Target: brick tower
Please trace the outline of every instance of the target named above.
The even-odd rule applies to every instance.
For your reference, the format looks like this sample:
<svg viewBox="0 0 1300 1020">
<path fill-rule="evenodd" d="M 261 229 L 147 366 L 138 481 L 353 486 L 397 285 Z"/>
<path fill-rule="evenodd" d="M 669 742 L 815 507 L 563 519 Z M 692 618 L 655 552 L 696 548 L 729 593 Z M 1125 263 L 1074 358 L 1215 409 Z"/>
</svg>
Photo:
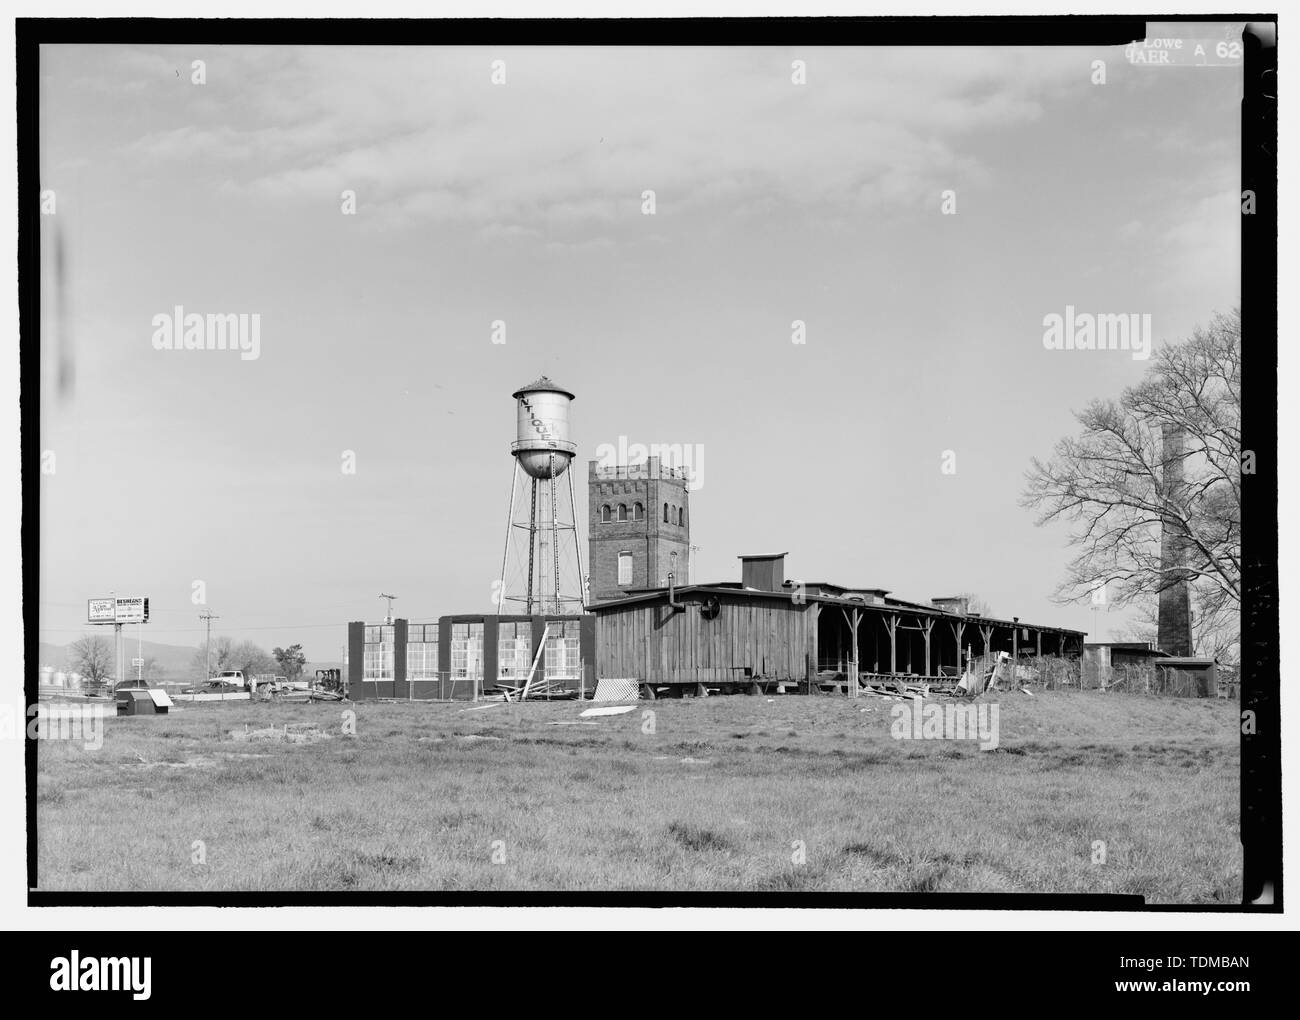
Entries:
<svg viewBox="0 0 1300 1020">
<path fill-rule="evenodd" d="M 1166 517 L 1161 529 L 1161 557 L 1162 577 L 1158 597 L 1157 649 L 1176 656 L 1191 656 L 1193 651 L 1189 581 L 1185 568 L 1188 561 L 1189 544 L 1185 530 L 1174 519 Z M 1162 432 L 1162 484 L 1166 503 L 1179 508 L 1185 507 L 1187 496 L 1184 475 L 1184 459 L 1186 455 L 1186 437 L 1182 430 L 1172 425 L 1166 425 Z"/>
<path fill-rule="evenodd" d="M 682 469 L 661 465 L 659 457 L 650 456 L 645 462 L 624 466 L 603 467 L 592 461 L 589 465 L 589 601 L 593 603 L 620 597 L 632 590 L 667 586 L 669 571 L 674 571 L 677 585 L 688 583 L 690 546 L 689 536 L 690 516 L 686 475 Z"/>
</svg>

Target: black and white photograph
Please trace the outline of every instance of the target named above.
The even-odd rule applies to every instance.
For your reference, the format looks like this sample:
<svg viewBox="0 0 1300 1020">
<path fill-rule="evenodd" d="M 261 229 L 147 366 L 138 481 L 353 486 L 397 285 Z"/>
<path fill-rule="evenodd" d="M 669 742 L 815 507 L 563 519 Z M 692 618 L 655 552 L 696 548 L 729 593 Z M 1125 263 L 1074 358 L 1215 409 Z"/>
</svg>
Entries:
<svg viewBox="0 0 1300 1020">
<path fill-rule="evenodd" d="M 10 690 L 26 790 L 27 907 L 86 906 L 587 906 L 771 907 L 1272 912 L 1281 905 L 1277 450 L 1276 126 L 1251 70 L 1276 59 L 1275 16 L 1105 18 L 464 22 L 27 20 L 18 24 L 18 251 L 21 323 L 23 691 Z"/>
</svg>

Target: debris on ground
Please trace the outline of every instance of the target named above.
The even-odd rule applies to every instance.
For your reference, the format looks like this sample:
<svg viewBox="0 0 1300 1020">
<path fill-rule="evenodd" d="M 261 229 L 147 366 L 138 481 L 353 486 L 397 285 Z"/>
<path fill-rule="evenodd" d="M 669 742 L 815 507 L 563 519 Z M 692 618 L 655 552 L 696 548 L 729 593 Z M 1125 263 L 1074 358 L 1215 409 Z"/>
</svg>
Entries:
<svg viewBox="0 0 1300 1020">
<path fill-rule="evenodd" d="M 640 683 L 637 679 L 625 678 L 598 678 L 595 692 L 592 697 L 593 702 L 616 702 L 637 701 L 640 697 Z"/>
<path fill-rule="evenodd" d="M 307 744 L 331 738 L 331 735 L 315 727 L 300 726 L 291 728 L 287 723 L 283 727 L 271 726 L 263 729 L 253 730 L 246 725 L 243 730 L 229 730 L 230 739 L 238 741 L 272 741 L 296 744 Z"/>
<path fill-rule="evenodd" d="M 595 707 L 587 709 L 580 713 L 580 718 L 587 718 L 595 716 L 607 716 L 623 714 L 629 712 L 634 711 L 637 706 L 633 705 L 617 705 L 613 706 Z"/>
</svg>

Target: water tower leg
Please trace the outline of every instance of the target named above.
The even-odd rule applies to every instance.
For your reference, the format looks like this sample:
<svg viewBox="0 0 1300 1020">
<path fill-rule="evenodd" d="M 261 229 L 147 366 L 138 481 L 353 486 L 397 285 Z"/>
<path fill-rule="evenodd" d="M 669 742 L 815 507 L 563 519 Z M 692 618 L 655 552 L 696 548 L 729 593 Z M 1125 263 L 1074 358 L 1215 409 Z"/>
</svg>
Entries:
<svg viewBox="0 0 1300 1020">
<path fill-rule="evenodd" d="M 578 531 L 578 522 L 576 510 L 576 500 L 572 464 L 568 473 L 570 498 L 571 516 L 573 523 L 573 532 L 578 571 L 577 583 L 578 587 L 579 613 L 584 612 L 586 593 L 585 588 L 581 547 L 581 543 Z"/>
<path fill-rule="evenodd" d="M 533 590 L 535 571 L 535 563 L 534 558 L 537 534 L 537 478 L 531 478 L 531 504 L 529 524 L 529 546 L 527 592 L 527 613 L 530 617 L 533 613 Z"/>
<path fill-rule="evenodd" d="M 551 521 L 552 549 L 554 588 L 554 611 L 558 616 L 561 612 L 560 599 L 560 570 L 559 537 L 558 507 L 556 495 L 555 456 L 552 452 L 548 457 Z"/>
<path fill-rule="evenodd" d="M 517 463 L 512 460 L 512 480 L 507 521 L 507 529 L 497 596 L 497 612 L 500 616 L 504 609 L 506 577 L 508 566 L 508 556 L 514 528 L 513 517 L 518 478 Z"/>
</svg>

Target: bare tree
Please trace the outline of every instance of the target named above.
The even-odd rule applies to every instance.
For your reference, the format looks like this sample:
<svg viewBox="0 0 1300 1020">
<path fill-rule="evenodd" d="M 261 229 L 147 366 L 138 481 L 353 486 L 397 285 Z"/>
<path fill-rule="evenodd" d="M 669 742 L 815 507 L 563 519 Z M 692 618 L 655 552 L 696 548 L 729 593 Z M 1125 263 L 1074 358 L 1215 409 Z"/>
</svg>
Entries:
<svg viewBox="0 0 1300 1020">
<path fill-rule="evenodd" d="M 970 613 L 983 616 L 992 616 L 992 609 L 988 602 L 981 596 L 972 592 L 962 592 L 957 596 L 966 600 L 967 611 Z"/>
<path fill-rule="evenodd" d="M 1107 599 L 1123 605 L 1154 596 L 1179 578 L 1187 578 L 1201 620 L 1236 629 L 1241 601 L 1240 559 L 1241 473 L 1251 469 L 1249 457 L 1244 462 L 1240 436 L 1240 316 L 1236 310 L 1196 329 L 1187 341 L 1160 349 L 1143 381 L 1114 400 L 1096 400 L 1075 416 L 1082 427 L 1080 435 L 1059 441 L 1049 461 L 1033 459 L 1022 504 L 1039 511 L 1039 525 L 1064 519 L 1075 525 L 1070 539 L 1078 551 L 1056 595 L 1062 601 L 1079 601 L 1105 589 Z M 1167 425 L 1183 435 L 1182 482 L 1176 487 L 1165 485 L 1166 455 L 1161 437 Z M 1187 557 L 1173 569 L 1161 561 L 1162 528 L 1179 537 Z"/>
<path fill-rule="evenodd" d="M 206 643 L 201 643 L 192 657 L 190 667 L 192 674 L 198 678 L 205 679 L 227 669 L 238 668 L 228 665 L 228 663 L 234 643 L 230 636 L 219 635 L 211 641 L 210 657 Z"/>
<path fill-rule="evenodd" d="M 1229 610 L 1207 611 L 1193 592 L 1192 641 L 1196 655 L 1214 659 L 1224 665 L 1237 665 L 1240 658 L 1240 629 L 1238 616 Z M 1158 639 L 1158 604 L 1153 598 L 1140 601 L 1136 618 L 1128 624 L 1116 629 L 1114 633 L 1117 640 L 1140 641 L 1155 647 Z"/>
<path fill-rule="evenodd" d="M 90 686 L 98 687 L 106 682 L 112 674 L 114 667 L 114 653 L 109 641 L 101 636 L 84 635 L 68 647 L 67 662 L 70 670 L 80 673 Z"/>
<path fill-rule="evenodd" d="M 223 671 L 241 670 L 247 675 L 275 672 L 275 660 L 261 647 L 250 641 L 236 642 L 228 635 L 220 635 L 212 639 L 210 662 L 204 643 L 198 646 L 191 661 L 191 672 L 200 677 L 214 676 Z"/>
<path fill-rule="evenodd" d="M 250 641 L 244 641 L 232 646 L 225 668 L 242 670 L 245 677 L 275 672 L 277 664 L 275 659 L 261 647 Z"/>
</svg>

